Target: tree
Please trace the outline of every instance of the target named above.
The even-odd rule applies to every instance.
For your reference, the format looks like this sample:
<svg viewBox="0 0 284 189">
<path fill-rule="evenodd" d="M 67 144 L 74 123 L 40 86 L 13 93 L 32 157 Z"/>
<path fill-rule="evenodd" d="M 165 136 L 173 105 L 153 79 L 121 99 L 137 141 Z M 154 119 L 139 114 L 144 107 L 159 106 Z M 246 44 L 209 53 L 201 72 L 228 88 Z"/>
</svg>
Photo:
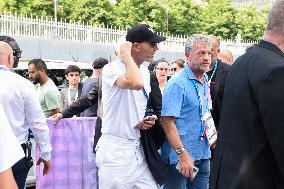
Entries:
<svg viewBox="0 0 284 189">
<path fill-rule="evenodd" d="M 196 33 L 212 34 L 220 37 L 224 39 L 234 39 L 239 32 L 244 40 L 257 40 L 261 38 L 266 22 L 267 13 L 270 7 L 269 6 L 259 10 L 253 7 L 247 7 L 237 10 L 231 7 L 229 0 L 204 0 L 205 3 L 201 6 L 189 0 L 118 0 L 114 1 L 108 0 L 59 0 L 61 6 L 57 6 L 57 16 L 58 20 L 63 19 L 75 21 L 80 21 L 85 23 L 111 25 L 125 28 L 129 28 L 140 23 L 147 23 L 157 31 L 175 35 L 190 35 Z M 0 12 L 6 11 L 21 14 L 26 14 L 30 16 L 46 17 L 54 17 L 54 0 L 0 0 Z"/>
<path fill-rule="evenodd" d="M 203 32 L 207 33 L 208 34 L 213 34 L 220 37 L 224 39 L 234 39 L 237 34 L 235 19 L 236 10 L 231 7 L 230 4 L 229 0 L 208 0 L 208 5 L 203 9 L 202 13 L 203 22 L 202 20 L 203 26 Z"/>
<path fill-rule="evenodd" d="M 169 32 L 172 34 L 190 35 L 196 33 L 200 33 L 202 30 L 202 20 L 200 16 L 201 12 L 201 7 L 195 4 L 190 0 L 169 0 L 170 3 L 171 1 L 169 12 Z"/>
<path fill-rule="evenodd" d="M 113 21 L 113 17 L 112 15 L 113 9 L 112 5 L 109 0 L 76 0 L 71 3 L 70 4 L 70 0 L 63 0 L 62 4 L 64 8 L 62 11 L 62 16 L 69 20 L 80 21 L 82 21 L 86 23 L 98 24 L 111 25 Z"/>
<path fill-rule="evenodd" d="M 53 7 L 53 0 L 5 0 L 0 4 L 3 6 L 3 10 L 5 11 L 14 13 L 27 15 L 32 16 L 39 16 L 37 17 L 46 16 L 53 16 L 54 12 Z"/>
<path fill-rule="evenodd" d="M 263 35 L 266 23 L 266 19 L 268 11 L 268 7 L 266 7 L 260 10 L 258 10 L 254 7 L 250 6 L 247 6 L 238 11 L 236 15 L 236 20 L 237 30 L 241 35 L 242 39 L 249 40 L 260 40 Z"/>
<path fill-rule="evenodd" d="M 146 23 L 148 24 L 156 30 L 159 31 L 163 31 L 163 24 L 164 20 L 163 15 L 163 10 L 161 6 L 154 0 L 122 0 L 114 6 L 114 12 L 115 18 L 114 25 L 125 28 L 129 28 L 140 23 Z"/>
</svg>

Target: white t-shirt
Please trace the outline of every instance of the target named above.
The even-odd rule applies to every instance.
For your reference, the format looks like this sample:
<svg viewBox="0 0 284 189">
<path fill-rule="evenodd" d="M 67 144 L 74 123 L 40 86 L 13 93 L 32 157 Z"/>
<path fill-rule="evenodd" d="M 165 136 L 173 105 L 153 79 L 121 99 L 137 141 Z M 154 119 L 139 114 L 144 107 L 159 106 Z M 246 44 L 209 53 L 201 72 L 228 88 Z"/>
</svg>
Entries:
<svg viewBox="0 0 284 189">
<path fill-rule="evenodd" d="M 22 148 L 21 148 L 20 144 L 13 133 L 4 111 L 1 104 L 0 105 L 0 172 L 2 172 L 13 166 L 14 164 L 24 157 L 24 153 Z"/>
<path fill-rule="evenodd" d="M 103 110 L 102 129 L 102 133 L 107 134 L 118 137 L 128 139 L 140 139 L 140 132 L 137 125 L 143 118 L 145 113 L 145 109 L 147 104 L 147 98 L 143 91 L 144 90 L 132 90 L 119 88 L 114 85 L 118 77 L 126 72 L 125 64 L 120 61 L 115 61 L 110 63 L 105 66 L 102 72 L 102 96 Z M 150 76 L 149 72 L 145 66 L 141 65 L 140 67 L 140 71 L 142 75 L 144 83 L 144 88 L 148 96 L 151 90 L 150 85 Z"/>
</svg>

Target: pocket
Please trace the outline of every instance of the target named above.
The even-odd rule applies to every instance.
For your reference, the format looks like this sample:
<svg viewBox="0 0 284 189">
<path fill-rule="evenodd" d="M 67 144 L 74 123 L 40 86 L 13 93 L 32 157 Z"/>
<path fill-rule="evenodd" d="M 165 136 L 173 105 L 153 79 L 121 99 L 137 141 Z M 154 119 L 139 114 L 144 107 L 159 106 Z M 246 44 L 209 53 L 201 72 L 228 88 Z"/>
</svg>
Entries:
<svg viewBox="0 0 284 189">
<path fill-rule="evenodd" d="M 115 167 L 122 164 L 122 163 L 125 158 L 125 154 L 123 148 L 116 145 L 110 144 L 111 145 L 105 144 L 103 145 L 99 142 L 96 148 L 96 163 L 97 167 L 99 167 L 103 164 L 109 166 L 115 166 Z"/>
</svg>

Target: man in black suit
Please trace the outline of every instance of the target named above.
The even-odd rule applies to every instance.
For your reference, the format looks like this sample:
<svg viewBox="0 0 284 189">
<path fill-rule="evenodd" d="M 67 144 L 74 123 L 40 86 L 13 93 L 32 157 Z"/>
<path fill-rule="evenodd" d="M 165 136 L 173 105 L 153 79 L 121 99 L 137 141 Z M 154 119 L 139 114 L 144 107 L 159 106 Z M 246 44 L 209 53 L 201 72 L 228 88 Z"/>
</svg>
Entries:
<svg viewBox="0 0 284 189">
<path fill-rule="evenodd" d="M 218 129 L 219 123 L 219 119 L 221 111 L 222 104 L 224 91 L 224 87 L 228 72 L 229 72 L 230 67 L 231 66 L 220 61 L 217 57 L 220 51 L 220 42 L 218 38 L 216 36 L 210 35 L 211 43 L 211 60 L 210 71 L 207 72 L 209 82 L 208 82 L 210 87 L 210 91 L 212 102 L 210 106 L 212 111 L 211 112 L 216 128 L 217 129 Z"/>
<path fill-rule="evenodd" d="M 211 177 L 210 189 L 284 189 L 284 183 L 284 113 L 283 109 L 284 105 L 284 22 L 284 1 L 280 1 L 275 3 L 269 13 L 268 20 L 263 39 L 258 45 L 237 59 L 233 65 L 227 78 L 220 122 L 219 133 Z"/>
</svg>

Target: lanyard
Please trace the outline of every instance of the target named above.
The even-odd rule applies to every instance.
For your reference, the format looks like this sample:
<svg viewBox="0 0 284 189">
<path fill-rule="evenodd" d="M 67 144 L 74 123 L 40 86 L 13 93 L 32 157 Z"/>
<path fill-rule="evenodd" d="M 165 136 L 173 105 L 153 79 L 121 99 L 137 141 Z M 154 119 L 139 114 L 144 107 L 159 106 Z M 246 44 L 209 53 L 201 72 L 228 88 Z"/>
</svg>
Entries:
<svg viewBox="0 0 284 189">
<path fill-rule="evenodd" d="M 199 89 L 196 81 L 195 80 L 191 80 L 197 93 L 198 98 L 199 102 L 199 112 L 201 121 L 200 138 L 203 140 L 205 137 L 205 129 L 202 119 L 201 119 L 203 115 L 203 110 L 202 112 L 203 108 L 202 101 L 201 93 Z M 204 90 L 204 97 L 207 98 L 206 93 L 206 83 L 205 85 L 206 79 L 204 79 L 204 86 L 203 84 Z M 208 104 L 208 100 L 205 99 L 206 103 L 206 111 L 210 110 L 209 109 Z"/>
<path fill-rule="evenodd" d="M 216 62 L 214 66 L 212 74 L 209 80 L 208 79 L 208 83 L 211 83 L 211 81 L 215 74 L 218 67 L 218 60 L 216 60 Z"/>
<path fill-rule="evenodd" d="M 149 97 L 144 87 L 143 87 L 142 91 L 147 100 L 149 99 Z"/>
</svg>

